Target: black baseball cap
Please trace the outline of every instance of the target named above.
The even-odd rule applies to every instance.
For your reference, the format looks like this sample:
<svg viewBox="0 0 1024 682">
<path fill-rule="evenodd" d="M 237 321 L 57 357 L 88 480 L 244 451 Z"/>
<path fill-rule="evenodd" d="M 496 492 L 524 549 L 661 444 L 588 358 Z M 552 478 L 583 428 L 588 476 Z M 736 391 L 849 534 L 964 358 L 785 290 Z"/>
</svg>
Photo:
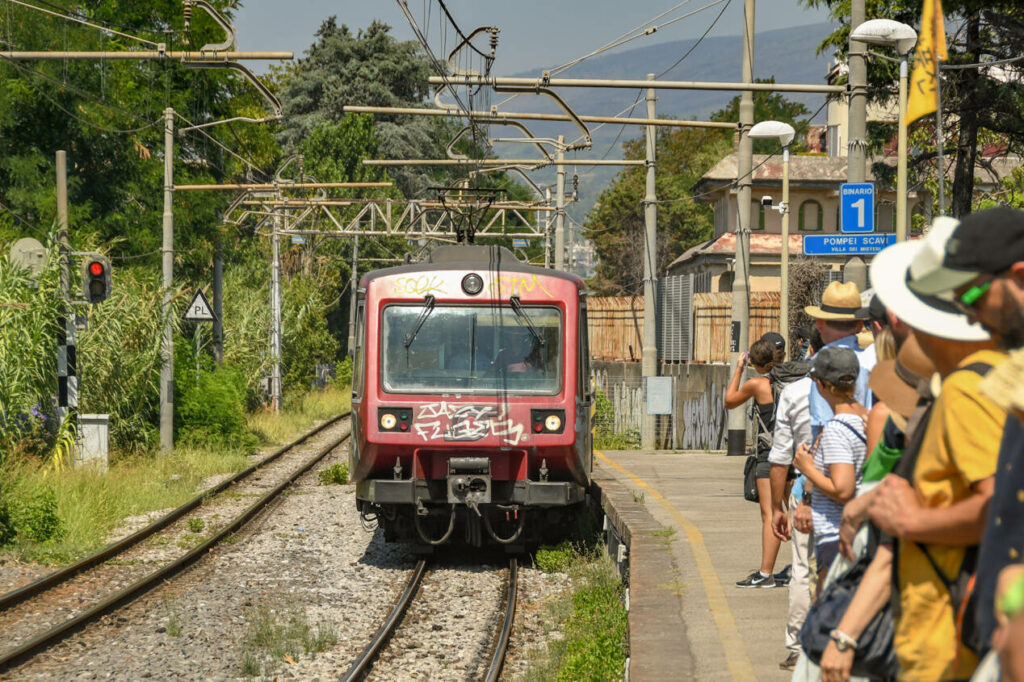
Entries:
<svg viewBox="0 0 1024 682">
<path fill-rule="evenodd" d="M 1003 207 L 972 213 L 962 219 L 946 241 L 941 266 L 913 278 L 908 284 L 916 293 L 928 295 L 942 294 L 965 285 L 980 275 L 1001 273 L 1011 267 L 1014 263 L 1024 261 L 1024 211 Z"/>
<path fill-rule="evenodd" d="M 871 297 L 869 305 L 860 309 L 854 314 L 857 319 L 873 321 L 888 325 L 888 319 L 886 313 L 886 307 L 881 301 L 877 294 Z"/>
<path fill-rule="evenodd" d="M 777 348 L 784 348 L 786 342 L 782 335 L 776 332 L 767 332 L 761 336 L 759 340 L 768 342 Z"/>
<path fill-rule="evenodd" d="M 839 387 L 847 387 L 852 386 L 856 383 L 860 369 L 859 362 L 856 355 L 852 349 L 845 347 L 827 346 L 816 353 L 813 358 L 812 365 L 809 375 L 813 377 Z"/>
</svg>

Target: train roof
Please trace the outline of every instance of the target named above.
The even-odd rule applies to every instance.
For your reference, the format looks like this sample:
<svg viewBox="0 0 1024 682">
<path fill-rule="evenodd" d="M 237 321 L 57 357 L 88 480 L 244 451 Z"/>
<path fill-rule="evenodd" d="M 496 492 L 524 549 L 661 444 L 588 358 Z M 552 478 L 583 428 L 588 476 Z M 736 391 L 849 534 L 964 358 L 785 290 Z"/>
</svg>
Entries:
<svg viewBox="0 0 1024 682">
<path fill-rule="evenodd" d="M 506 247 L 494 245 L 445 245 L 437 248 L 430 252 L 425 261 L 371 271 L 361 277 L 361 286 L 365 286 L 372 280 L 380 277 L 404 273 L 426 272 L 441 270 L 499 270 L 503 272 L 519 272 L 540 276 L 555 277 L 576 283 L 580 287 L 584 286 L 582 278 L 570 273 L 531 265 L 520 260 Z"/>
</svg>

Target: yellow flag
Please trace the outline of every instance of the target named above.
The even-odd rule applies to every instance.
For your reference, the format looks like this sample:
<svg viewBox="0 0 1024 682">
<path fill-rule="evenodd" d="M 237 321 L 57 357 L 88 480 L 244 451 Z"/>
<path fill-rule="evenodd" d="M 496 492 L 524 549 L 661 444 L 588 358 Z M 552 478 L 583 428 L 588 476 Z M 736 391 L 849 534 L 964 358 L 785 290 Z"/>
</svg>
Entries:
<svg viewBox="0 0 1024 682">
<path fill-rule="evenodd" d="M 945 60 L 947 56 L 943 14 L 940 0 L 924 0 L 921 23 L 921 28 L 914 59 L 914 65 L 909 84 L 909 95 L 906 118 L 908 124 L 923 116 L 935 112 L 938 108 L 938 82 L 939 60 Z"/>
</svg>

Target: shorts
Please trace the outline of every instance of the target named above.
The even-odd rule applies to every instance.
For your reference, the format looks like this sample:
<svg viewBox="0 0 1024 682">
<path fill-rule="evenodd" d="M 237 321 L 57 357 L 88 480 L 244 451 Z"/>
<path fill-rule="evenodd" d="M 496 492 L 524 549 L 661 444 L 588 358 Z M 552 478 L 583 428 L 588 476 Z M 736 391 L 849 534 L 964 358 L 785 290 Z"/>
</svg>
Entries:
<svg viewBox="0 0 1024 682">
<path fill-rule="evenodd" d="M 767 452 L 762 458 L 759 454 L 755 470 L 755 475 L 756 479 L 769 479 L 772 466 L 768 458 Z"/>
<path fill-rule="evenodd" d="M 823 568 L 827 569 L 839 553 L 839 539 L 815 545 L 815 557 L 819 571 Z"/>
</svg>

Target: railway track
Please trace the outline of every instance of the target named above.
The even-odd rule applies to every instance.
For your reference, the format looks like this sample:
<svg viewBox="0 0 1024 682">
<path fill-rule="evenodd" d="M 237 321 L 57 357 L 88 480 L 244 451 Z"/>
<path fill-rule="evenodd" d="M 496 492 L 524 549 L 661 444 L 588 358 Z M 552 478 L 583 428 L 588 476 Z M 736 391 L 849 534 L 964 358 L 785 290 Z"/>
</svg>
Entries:
<svg viewBox="0 0 1024 682">
<path fill-rule="evenodd" d="M 416 565 L 407 583 L 395 605 L 384 622 L 342 678 L 343 682 L 353 682 L 364 678 L 379 655 L 400 625 L 405 614 L 420 588 L 428 569 L 427 559 L 421 559 Z M 504 593 L 504 607 L 501 625 L 496 634 L 493 649 L 485 678 L 486 682 L 496 682 L 500 676 L 515 616 L 518 587 L 518 564 L 515 558 L 509 560 L 507 587 Z"/>
<path fill-rule="evenodd" d="M 350 415 L 345 413 L 320 425 L 143 528 L 77 562 L 0 596 L 0 632 L 5 632 L 4 650 L 0 651 L 0 674 L 19 665 L 88 624 L 128 603 L 161 582 L 174 576 L 244 526 L 291 485 L 349 437 L 348 428 L 340 435 L 326 435 Z M 238 493 L 236 499 L 251 495 L 257 498 L 220 527 L 208 538 L 185 553 L 164 563 L 154 570 L 130 571 L 130 584 L 124 585 L 125 579 L 109 581 L 119 586 L 96 599 L 85 600 L 81 595 L 94 593 L 96 583 L 107 584 L 108 576 L 102 574 L 104 568 L 135 551 L 142 551 L 145 543 L 165 530 L 172 530 L 192 512 L 201 510 L 213 500 L 219 500 L 234 486 L 249 479 L 258 490 L 269 486 L 261 480 L 280 473 L 266 493 Z M 36 627 L 11 648 L 7 648 L 28 623 L 42 622 L 47 629 Z M 303 458 L 301 446 L 308 446 L 319 439 L 324 441 L 311 456 Z M 69 605 L 70 597 L 77 594 L 76 603 Z"/>
</svg>

